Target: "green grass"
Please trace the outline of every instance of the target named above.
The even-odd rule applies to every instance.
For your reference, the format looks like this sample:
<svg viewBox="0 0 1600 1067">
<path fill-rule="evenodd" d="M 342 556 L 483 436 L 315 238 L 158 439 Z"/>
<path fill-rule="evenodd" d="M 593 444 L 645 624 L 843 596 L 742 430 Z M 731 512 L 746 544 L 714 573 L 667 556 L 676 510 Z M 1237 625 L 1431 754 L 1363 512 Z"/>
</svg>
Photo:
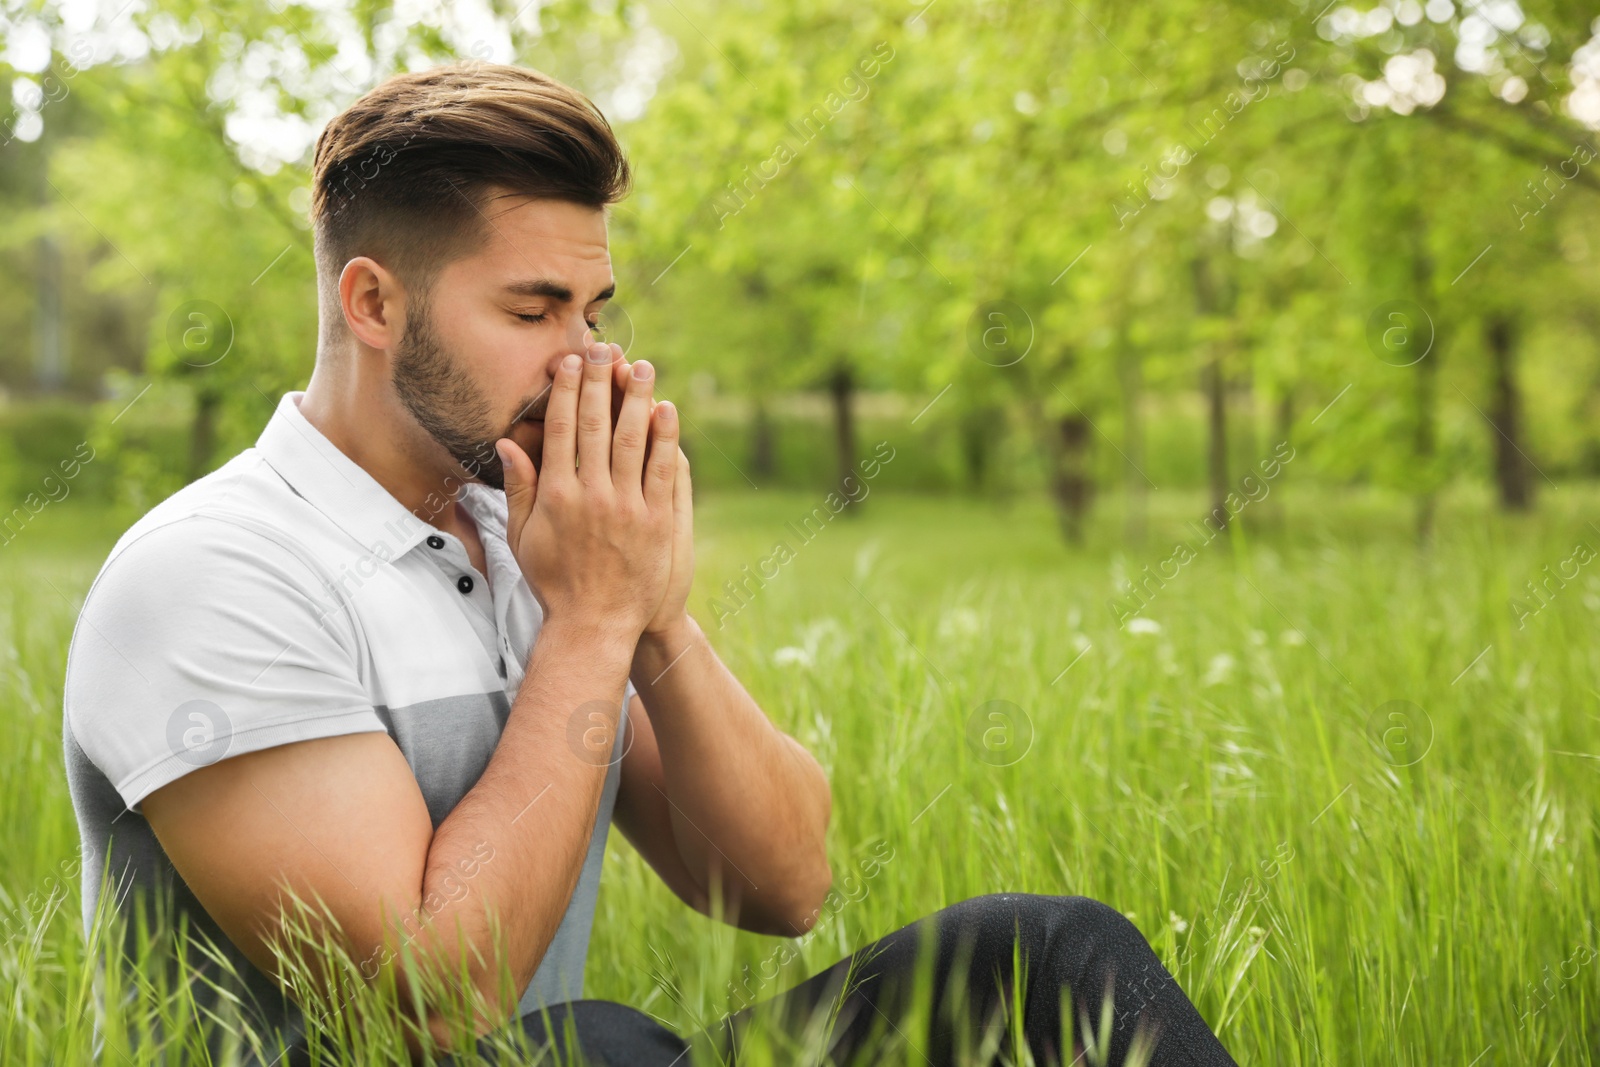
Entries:
<svg viewBox="0 0 1600 1067">
<path fill-rule="evenodd" d="M 1600 495 L 1582 487 L 1548 493 L 1536 518 L 1501 519 L 1470 491 L 1445 500 L 1432 546 L 1418 550 L 1403 501 L 1372 493 L 1320 494 L 1288 485 L 1248 511 L 1244 536 L 1205 547 L 1143 610 L 1156 632 L 1119 630 L 1107 606 L 1119 579 L 1167 558 L 1199 498 L 1155 493 L 1145 541 L 1128 545 L 1114 500 L 1096 516 L 1083 547 L 1063 546 L 1046 506 L 1024 497 L 1007 510 L 970 500 L 872 494 L 859 515 L 833 521 L 768 583 L 718 629 L 711 600 L 821 498 L 806 494 L 703 495 L 697 506 L 699 573 L 691 604 L 725 660 L 776 722 L 815 752 L 833 780 L 832 861 L 841 898 L 799 943 L 745 934 L 688 911 L 614 834 L 595 919 L 585 994 L 639 1006 L 683 1033 L 711 1023 L 747 998 L 771 996 L 900 925 L 967 896 L 999 891 L 1094 895 L 1133 917 L 1241 1064 L 1593 1064 L 1600 1061 L 1600 865 L 1597 861 L 1600 564 L 1587 566 L 1520 630 L 1507 601 L 1583 541 L 1600 548 Z M 1 903 L 42 900 L 77 844 L 60 758 L 60 687 L 76 601 L 125 521 L 69 503 L 45 511 L 0 557 L 5 654 Z M 0 945 L 0 1063 L 78 1062 L 93 1017 L 74 879 Z M 1415 705 L 1408 734 L 1370 724 L 1388 701 Z M 985 733 L 990 701 L 1009 701 L 1012 733 Z M 149 1050 L 130 1050 L 127 1063 L 156 1063 Z"/>
</svg>

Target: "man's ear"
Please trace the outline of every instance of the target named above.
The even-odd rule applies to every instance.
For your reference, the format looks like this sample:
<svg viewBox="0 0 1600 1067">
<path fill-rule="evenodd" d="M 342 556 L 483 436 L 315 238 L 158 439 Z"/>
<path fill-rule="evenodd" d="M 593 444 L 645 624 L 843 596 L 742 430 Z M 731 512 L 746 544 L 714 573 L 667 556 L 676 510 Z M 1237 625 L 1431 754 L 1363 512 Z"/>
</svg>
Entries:
<svg viewBox="0 0 1600 1067">
<path fill-rule="evenodd" d="M 349 329 L 362 343 L 374 349 L 389 350 L 397 345 L 405 329 L 405 291 L 398 279 L 385 267 L 368 256 L 352 258 L 341 271 L 338 288 L 342 314 Z"/>
</svg>

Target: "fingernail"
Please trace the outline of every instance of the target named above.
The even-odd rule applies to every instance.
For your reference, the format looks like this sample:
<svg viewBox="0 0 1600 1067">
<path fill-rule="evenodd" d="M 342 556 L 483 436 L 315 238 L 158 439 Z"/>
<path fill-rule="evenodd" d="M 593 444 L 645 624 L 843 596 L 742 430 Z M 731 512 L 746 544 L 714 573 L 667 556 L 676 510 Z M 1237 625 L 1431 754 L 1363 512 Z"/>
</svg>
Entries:
<svg viewBox="0 0 1600 1067">
<path fill-rule="evenodd" d="M 561 365 L 563 370 L 572 371 L 577 370 L 581 365 L 581 361 L 579 356 L 575 354 L 568 354 L 563 360 Z"/>
<path fill-rule="evenodd" d="M 507 453 L 498 439 L 494 445 L 496 453 L 503 467 L 510 467 L 511 463 Z"/>
<path fill-rule="evenodd" d="M 653 373 L 653 369 L 647 360 L 640 360 L 632 363 L 632 373 L 634 378 L 641 381 L 649 379 Z"/>
<path fill-rule="evenodd" d="M 597 343 L 589 347 L 587 351 L 588 360 L 592 363 L 599 364 L 607 364 L 613 362 L 613 354 L 609 346 Z"/>
<path fill-rule="evenodd" d="M 675 417 L 675 409 L 671 401 L 661 401 L 657 406 L 656 413 L 664 418 L 669 419 Z"/>
</svg>

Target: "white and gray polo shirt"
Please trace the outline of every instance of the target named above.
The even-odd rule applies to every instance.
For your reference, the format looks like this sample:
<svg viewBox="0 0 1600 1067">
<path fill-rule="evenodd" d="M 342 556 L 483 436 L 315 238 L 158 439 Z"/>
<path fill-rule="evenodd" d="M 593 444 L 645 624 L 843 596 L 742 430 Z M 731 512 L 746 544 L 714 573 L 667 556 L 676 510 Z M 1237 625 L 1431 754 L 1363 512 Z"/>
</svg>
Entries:
<svg viewBox="0 0 1600 1067">
<path fill-rule="evenodd" d="M 280 1028 L 291 1040 L 304 1030 L 300 1010 L 222 934 L 174 870 L 139 808 L 144 796 L 200 765 L 281 744 L 358 732 L 387 732 L 405 754 L 436 827 L 478 780 L 499 740 L 543 615 L 505 539 L 505 494 L 476 482 L 460 485 L 459 498 L 479 527 L 489 574 L 478 573 L 460 540 L 411 512 L 305 419 L 296 390 L 285 394 L 255 445 L 151 509 L 119 539 L 86 596 L 68 652 L 63 718 L 66 768 L 82 841 L 83 910 L 86 927 L 95 914 L 104 873 L 118 907 L 129 908 L 133 888 L 162 893 L 226 953 L 246 988 L 231 986 L 215 963 L 191 952 L 191 965 L 248 1000 L 259 1026 Z M 582 996 L 584 966 L 625 737 L 630 681 L 584 866 L 557 933 L 519 1004 L 519 1014 Z M 437 497 L 441 511 L 453 485 Z"/>
</svg>

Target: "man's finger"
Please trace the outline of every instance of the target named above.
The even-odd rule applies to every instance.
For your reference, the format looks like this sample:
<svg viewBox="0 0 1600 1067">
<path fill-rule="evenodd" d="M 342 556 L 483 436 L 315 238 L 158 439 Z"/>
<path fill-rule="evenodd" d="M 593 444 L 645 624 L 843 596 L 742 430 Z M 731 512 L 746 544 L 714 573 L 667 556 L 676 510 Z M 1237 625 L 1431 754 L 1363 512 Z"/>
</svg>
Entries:
<svg viewBox="0 0 1600 1067">
<path fill-rule="evenodd" d="M 654 369 L 648 361 L 640 360 L 633 364 L 626 395 L 619 415 L 613 440 L 612 465 L 612 481 L 619 491 L 631 492 L 641 484 L 645 447 L 649 435 L 650 417 L 648 406 L 654 386 Z"/>
<path fill-rule="evenodd" d="M 692 521 L 692 487 L 690 465 L 688 458 L 680 446 L 677 450 L 677 468 L 674 481 L 674 504 L 675 526 L 683 525 Z"/>
<path fill-rule="evenodd" d="M 652 511 L 671 508 L 673 499 L 672 495 L 678 459 L 679 420 L 674 405 L 669 401 L 662 401 L 656 406 L 652 420 L 653 447 L 644 478 L 644 495 Z"/>
<path fill-rule="evenodd" d="M 596 487 L 610 482 L 611 424 L 611 386 L 615 353 L 609 345 L 597 343 L 587 349 L 577 407 L 577 451 L 579 478 L 584 484 Z"/>
<path fill-rule="evenodd" d="M 648 467 L 654 444 L 654 413 L 660 401 L 652 397 L 650 401 L 649 423 L 652 429 L 646 440 L 643 458 L 644 473 L 648 473 Z"/>
<path fill-rule="evenodd" d="M 536 500 L 538 474 L 529 456 L 516 442 L 509 438 L 501 438 L 495 442 L 495 448 L 502 466 L 503 482 L 508 508 L 507 529 L 508 539 L 515 544 Z"/>
<path fill-rule="evenodd" d="M 562 481 L 573 477 L 575 472 L 577 407 L 583 362 L 575 353 L 564 358 L 558 369 L 552 384 L 545 416 L 542 475 L 546 480 Z"/>
<path fill-rule="evenodd" d="M 614 370 L 611 409 L 613 425 L 617 424 L 627 392 L 631 371 L 631 364 L 625 358 L 617 360 L 612 366 Z"/>
</svg>

